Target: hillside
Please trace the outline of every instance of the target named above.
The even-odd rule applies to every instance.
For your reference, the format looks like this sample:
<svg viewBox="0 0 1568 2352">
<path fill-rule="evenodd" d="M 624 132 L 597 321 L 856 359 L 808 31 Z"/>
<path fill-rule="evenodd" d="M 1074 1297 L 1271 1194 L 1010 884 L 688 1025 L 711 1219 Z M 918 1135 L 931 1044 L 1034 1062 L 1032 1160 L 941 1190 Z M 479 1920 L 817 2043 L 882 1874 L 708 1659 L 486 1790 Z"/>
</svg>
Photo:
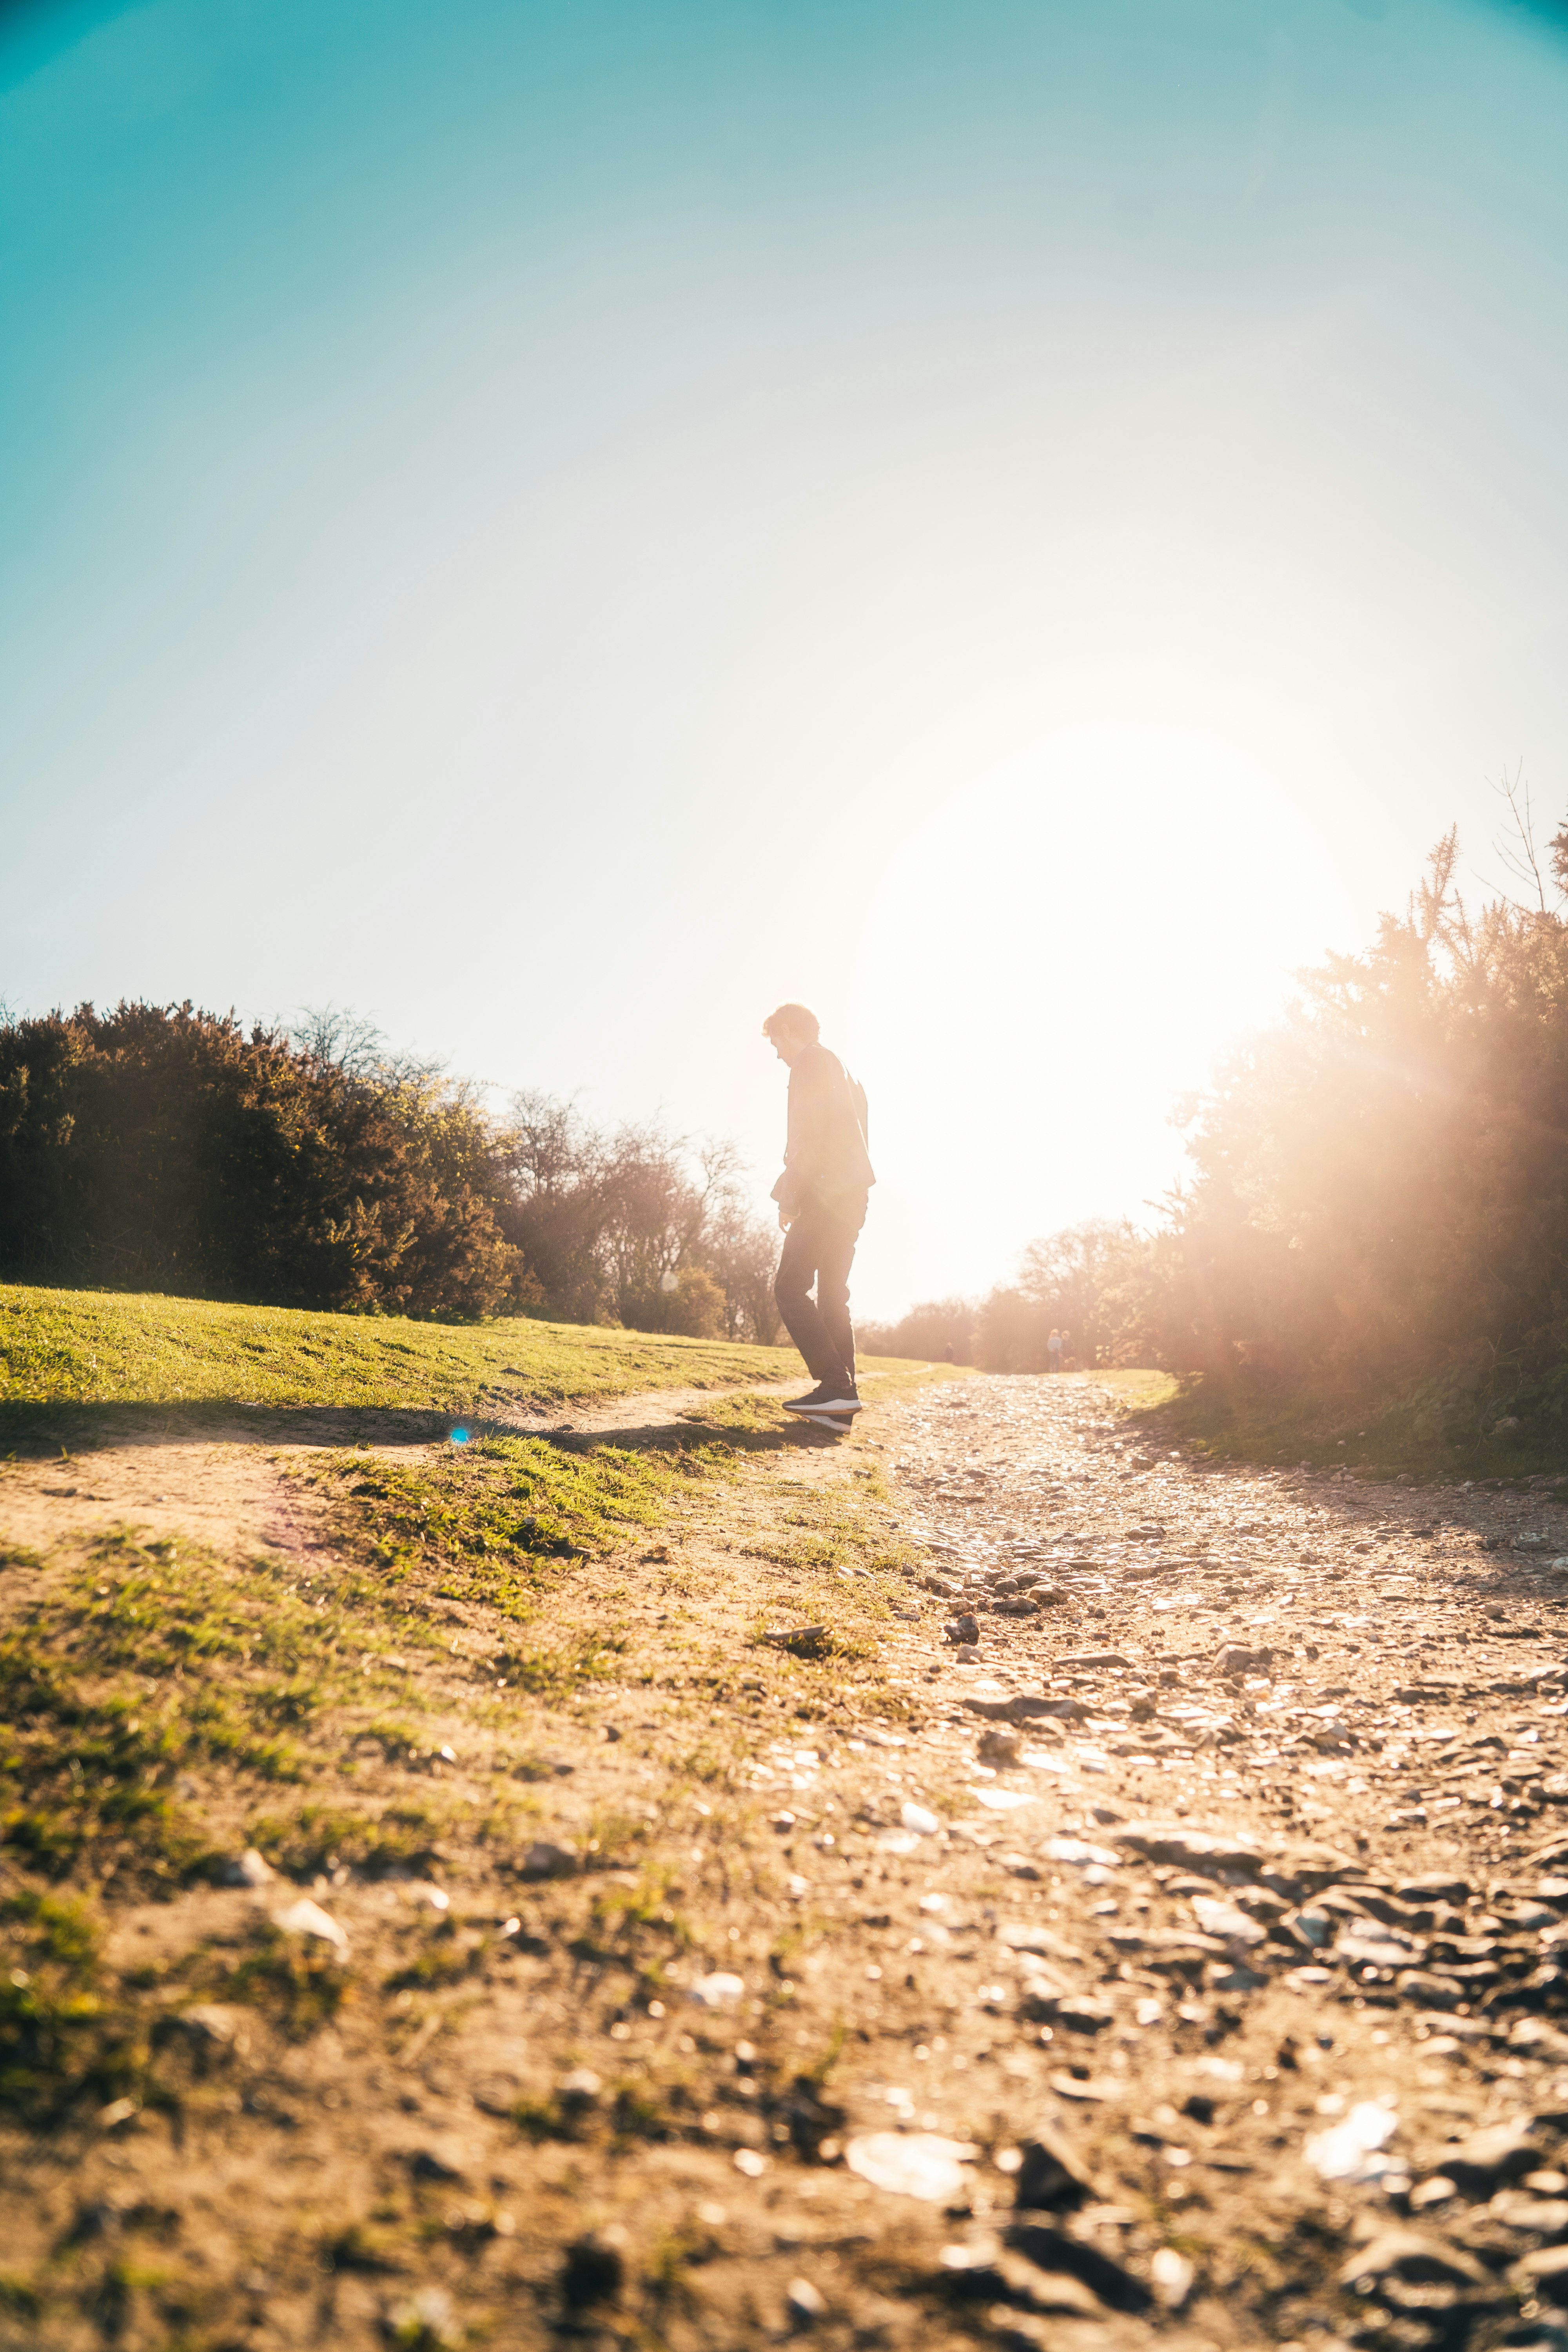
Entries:
<svg viewBox="0 0 1568 2352">
<path fill-rule="evenodd" d="M 613 1328 L 557 1325 L 520 1318 L 472 1325 L 230 1305 L 163 1295 L 60 1289 L 0 1284 L 0 1401 L 20 1409 L 43 1404 L 341 1406 L 473 1413 L 581 1403 L 660 1387 L 715 1388 L 798 1378 L 801 1366 L 793 1349 L 662 1337 Z"/>
</svg>

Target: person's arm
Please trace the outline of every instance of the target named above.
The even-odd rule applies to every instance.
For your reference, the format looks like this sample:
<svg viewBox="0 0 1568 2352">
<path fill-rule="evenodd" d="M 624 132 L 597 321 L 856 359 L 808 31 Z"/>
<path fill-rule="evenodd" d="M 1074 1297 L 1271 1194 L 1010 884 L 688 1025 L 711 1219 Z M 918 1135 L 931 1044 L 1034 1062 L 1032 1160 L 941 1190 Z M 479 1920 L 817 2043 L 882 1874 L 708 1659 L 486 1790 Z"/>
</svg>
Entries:
<svg viewBox="0 0 1568 2352">
<path fill-rule="evenodd" d="M 838 1071 L 832 1056 L 820 1047 L 802 1056 L 792 1068 L 789 1084 L 786 1142 L 784 1171 L 771 1195 L 779 1203 L 783 1225 L 798 1214 L 822 1175 L 830 1146 L 831 1087 Z"/>
</svg>

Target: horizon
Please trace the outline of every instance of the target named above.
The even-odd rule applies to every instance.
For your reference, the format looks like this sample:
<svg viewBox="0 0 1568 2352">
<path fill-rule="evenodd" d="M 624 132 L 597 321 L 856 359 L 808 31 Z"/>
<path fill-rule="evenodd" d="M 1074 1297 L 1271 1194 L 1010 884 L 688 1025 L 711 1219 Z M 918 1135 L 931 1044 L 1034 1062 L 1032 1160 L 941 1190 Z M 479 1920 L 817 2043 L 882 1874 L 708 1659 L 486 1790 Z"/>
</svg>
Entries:
<svg viewBox="0 0 1568 2352">
<path fill-rule="evenodd" d="M 19 1012 L 142 996 L 274 1020 L 334 1003 L 490 1087 L 578 1095 L 588 1116 L 734 1136 L 765 1199 L 783 1144 L 784 1084 L 759 1030 L 775 1003 L 805 1001 L 868 1092 L 879 1177 L 854 1284 L 867 1320 L 1005 1281 L 1030 1239 L 1092 1215 L 1141 1217 L 1181 1170 L 1172 1108 L 1288 1001 L 1295 970 L 1366 943 L 1450 822 L 1461 824 L 1472 887 L 1496 873 L 1497 782 L 1523 763 L 1546 834 L 1568 814 L 1568 480 L 1557 428 L 1568 386 L 1568 18 L 1485 0 L 1113 1 L 1087 22 L 1066 7 L 515 6 L 480 0 L 458 22 L 423 0 L 308 7 L 37 0 L 0 16 L 0 299 L 20 363 L 0 383 L 0 760 L 11 893 L 0 996 Z"/>
</svg>

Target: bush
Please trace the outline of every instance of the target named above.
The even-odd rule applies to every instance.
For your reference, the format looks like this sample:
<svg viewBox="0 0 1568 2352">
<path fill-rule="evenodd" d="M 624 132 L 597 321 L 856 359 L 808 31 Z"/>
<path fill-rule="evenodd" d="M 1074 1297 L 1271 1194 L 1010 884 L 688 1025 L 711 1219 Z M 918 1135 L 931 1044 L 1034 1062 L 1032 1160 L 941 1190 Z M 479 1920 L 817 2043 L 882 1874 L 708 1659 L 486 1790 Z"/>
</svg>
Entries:
<svg viewBox="0 0 1568 2352">
<path fill-rule="evenodd" d="M 468 1318 L 538 1297 L 521 1251 L 503 1235 L 497 1216 L 506 1175 L 488 1124 L 463 1090 L 427 1072 L 333 1057 L 321 1045 L 195 1010 L 189 1003 L 174 1008 L 125 1003 L 101 1016 L 90 1007 L 0 1024 L 0 1268 L 8 1276 L 300 1307 Z"/>
<path fill-rule="evenodd" d="M 1192 1174 L 1151 1236 L 1107 1223 L 1086 1224 L 1032 1246 L 1016 1286 L 994 1292 L 979 1309 L 979 1360 L 996 1369 L 1039 1370 L 1050 1324 L 1064 1329 L 1080 1363 L 1145 1361 L 1227 1382 L 1235 1375 L 1360 1391 L 1415 1382 L 1418 1434 L 1473 1433 L 1510 1393 L 1536 1413 L 1561 1414 L 1568 1397 L 1568 921 L 1549 901 L 1525 824 L 1513 869 L 1538 885 L 1534 906 L 1497 898 L 1472 912 L 1456 891 L 1457 835 L 1444 837 L 1404 916 L 1384 915 L 1373 947 L 1304 975 L 1303 995 L 1273 1031 L 1249 1043 L 1187 1115 Z M 1560 896 L 1568 897 L 1568 827 L 1554 841 L 1550 868 Z"/>
<path fill-rule="evenodd" d="M 1438 846 L 1405 917 L 1384 916 L 1376 945 L 1362 957 L 1337 957 L 1306 978 L 1306 994 L 1280 1026 L 1238 1056 L 1194 1114 L 1189 1149 L 1196 1172 L 1154 1245 L 1147 1300 L 1166 1360 L 1180 1369 L 1317 1371 L 1360 1381 L 1507 1360 L 1533 1376 L 1568 1353 L 1568 925 L 1556 911 L 1496 900 L 1471 914 L 1453 887 L 1458 844 L 1452 833 Z"/>
</svg>

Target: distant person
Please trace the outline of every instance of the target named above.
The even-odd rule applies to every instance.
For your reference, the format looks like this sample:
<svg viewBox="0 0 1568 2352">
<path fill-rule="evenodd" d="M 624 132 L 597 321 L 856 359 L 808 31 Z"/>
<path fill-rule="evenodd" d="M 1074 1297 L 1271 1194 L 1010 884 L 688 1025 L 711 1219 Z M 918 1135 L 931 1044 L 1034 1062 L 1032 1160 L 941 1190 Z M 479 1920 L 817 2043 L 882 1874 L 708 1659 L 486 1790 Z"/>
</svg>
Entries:
<svg viewBox="0 0 1568 2352">
<path fill-rule="evenodd" d="M 790 1071 L 784 1168 L 772 1192 L 785 1235 L 773 1291 L 782 1318 L 816 1385 L 810 1394 L 786 1405 L 791 1412 L 849 1414 L 858 1412 L 853 1328 L 848 1307 L 848 1276 L 875 1175 L 868 1154 L 866 1097 L 820 1040 L 817 1018 L 801 1004 L 785 1003 L 767 1017 L 763 1031 Z"/>
<path fill-rule="evenodd" d="M 955 1363 L 956 1359 L 953 1342 L 950 1341 L 944 1347 L 942 1352 L 943 1360 L 950 1364 Z"/>
<path fill-rule="evenodd" d="M 1047 1346 L 1050 1370 L 1053 1374 L 1060 1371 L 1062 1358 L 1062 1336 L 1059 1329 L 1053 1328 L 1049 1335 Z"/>
</svg>

